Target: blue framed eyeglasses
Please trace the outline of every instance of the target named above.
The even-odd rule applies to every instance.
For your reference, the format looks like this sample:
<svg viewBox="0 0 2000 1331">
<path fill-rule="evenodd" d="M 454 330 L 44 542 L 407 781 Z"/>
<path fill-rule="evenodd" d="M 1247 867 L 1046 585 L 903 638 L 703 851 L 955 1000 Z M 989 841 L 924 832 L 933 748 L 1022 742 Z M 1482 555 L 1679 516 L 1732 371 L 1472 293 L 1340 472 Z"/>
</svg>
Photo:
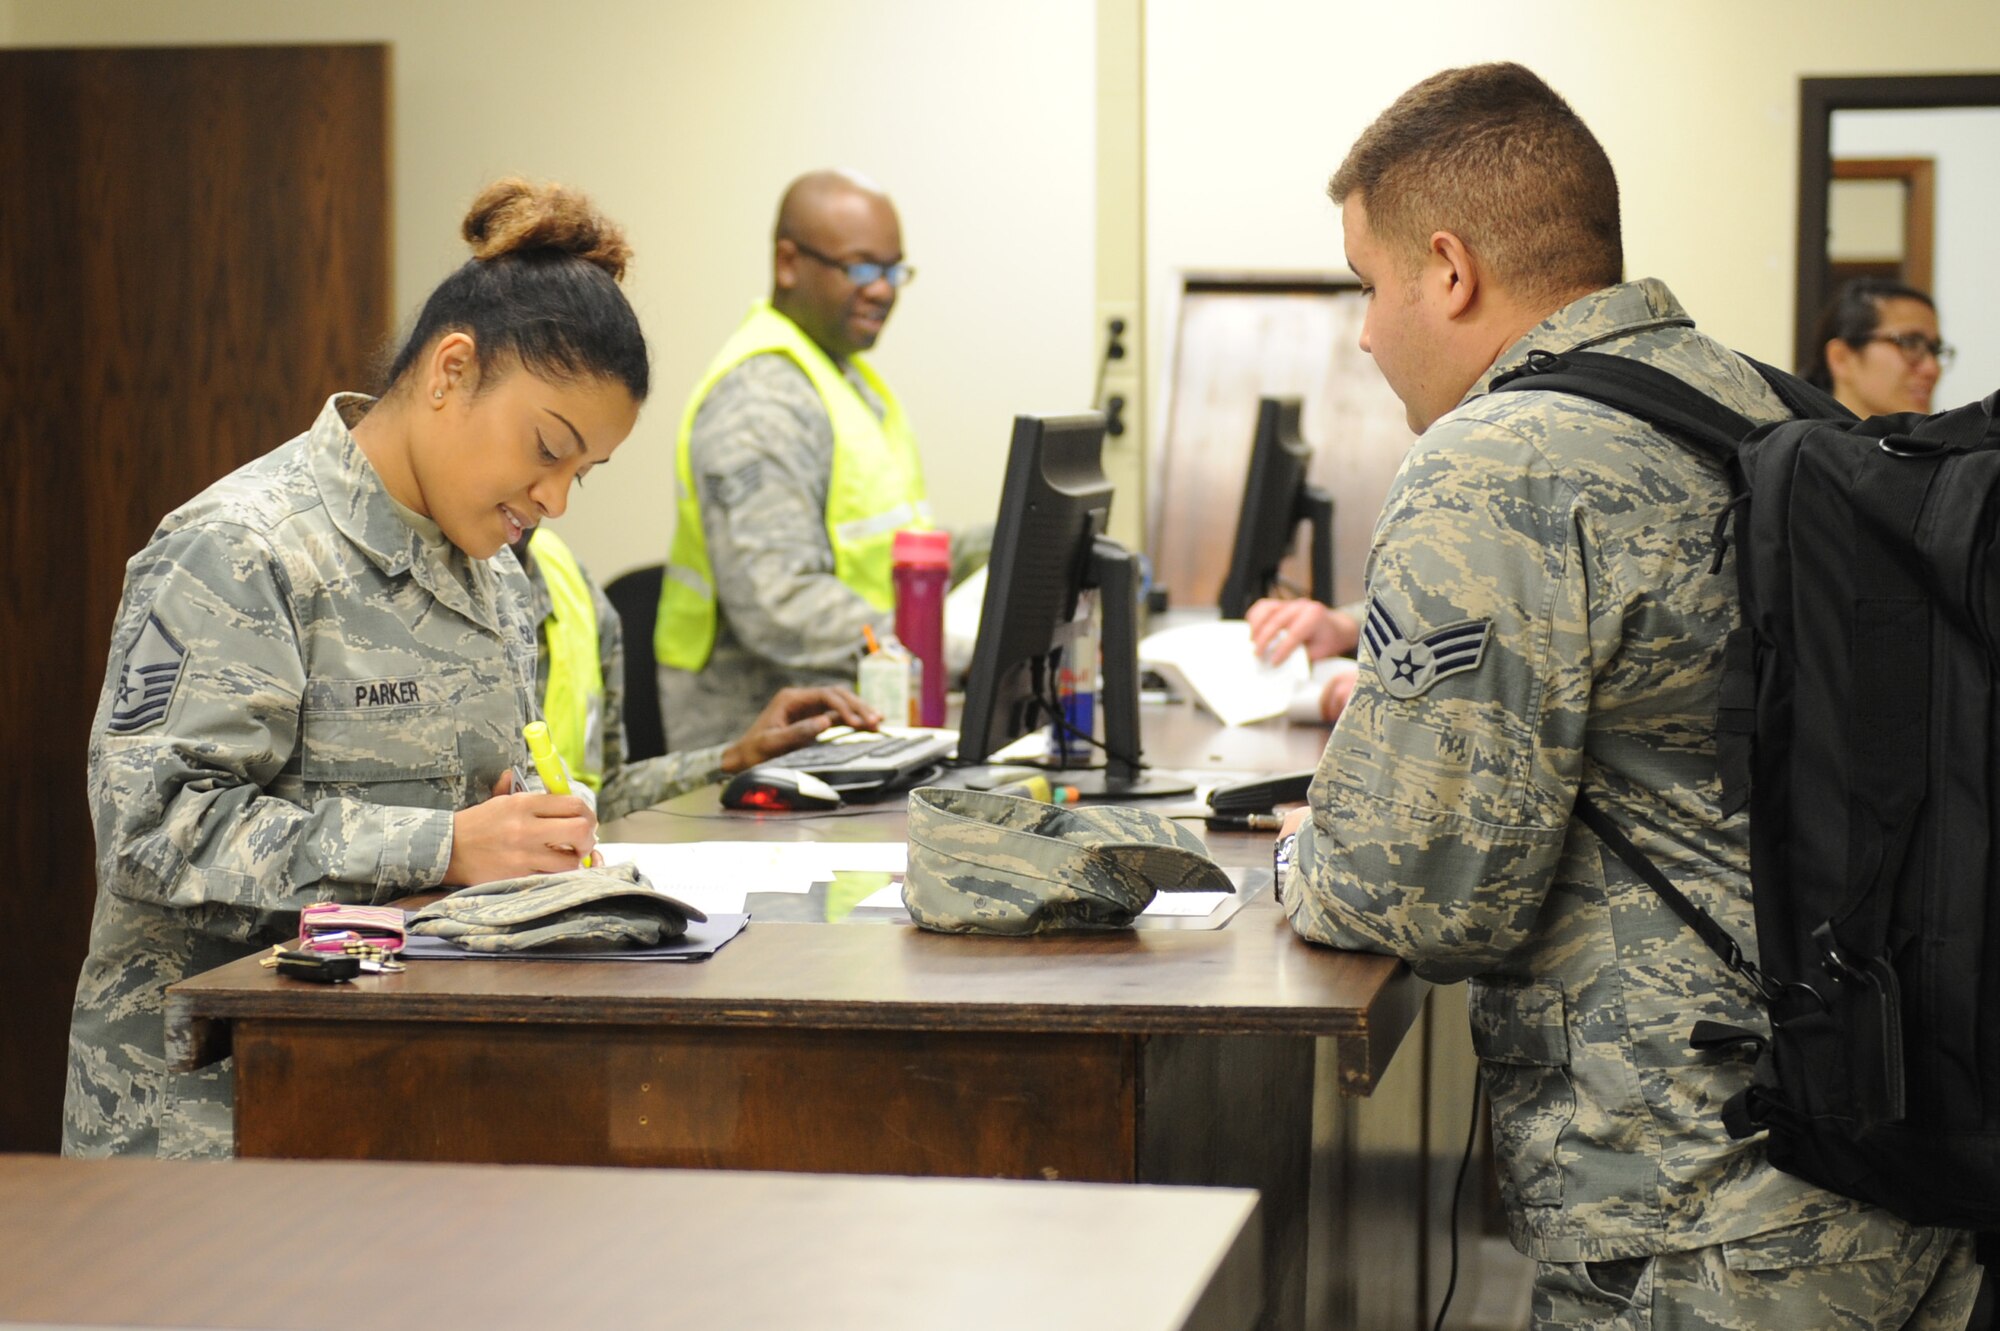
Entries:
<svg viewBox="0 0 2000 1331">
<path fill-rule="evenodd" d="M 892 288 L 900 288 L 915 278 L 915 267 L 903 262 L 885 264 L 869 261 L 846 262 L 824 254 L 792 238 L 791 242 L 800 253 L 826 266 L 840 270 L 856 287 L 865 287 L 885 278 Z"/>
</svg>

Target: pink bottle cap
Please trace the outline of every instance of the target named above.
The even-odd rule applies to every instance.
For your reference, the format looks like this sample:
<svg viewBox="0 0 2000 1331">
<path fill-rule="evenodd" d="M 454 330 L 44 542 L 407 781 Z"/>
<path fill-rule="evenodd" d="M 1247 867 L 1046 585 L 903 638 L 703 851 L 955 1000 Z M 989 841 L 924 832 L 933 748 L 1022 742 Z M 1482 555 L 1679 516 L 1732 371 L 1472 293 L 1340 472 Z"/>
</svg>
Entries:
<svg viewBox="0 0 2000 1331">
<path fill-rule="evenodd" d="M 895 564 L 905 566 L 950 568 L 950 533 L 940 530 L 902 529 L 894 532 L 892 558 Z"/>
</svg>

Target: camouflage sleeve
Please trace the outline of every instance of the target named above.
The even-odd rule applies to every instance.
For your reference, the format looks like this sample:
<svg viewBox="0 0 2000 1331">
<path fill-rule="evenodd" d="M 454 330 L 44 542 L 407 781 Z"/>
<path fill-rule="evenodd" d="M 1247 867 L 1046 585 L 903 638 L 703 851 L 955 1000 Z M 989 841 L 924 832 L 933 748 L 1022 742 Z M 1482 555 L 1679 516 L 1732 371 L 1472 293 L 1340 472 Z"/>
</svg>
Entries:
<svg viewBox="0 0 2000 1331">
<path fill-rule="evenodd" d="M 93 727 L 88 769 L 101 882 L 117 896 L 181 909 L 212 903 L 285 911 L 328 896 L 327 882 L 359 885 L 340 896 L 379 901 L 439 884 L 450 856 L 452 823 L 449 811 L 385 806 L 347 798 L 322 799 L 309 809 L 265 791 L 295 759 L 307 681 L 287 577 L 264 538 L 239 528 L 205 524 L 164 536 L 133 559 L 112 642 L 108 678 Z M 136 646 L 159 657 L 161 687 L 156 701 L 135 713 L 129 702 L 128 661 Z"/>
<path fill-rule="evenodd" d="M 1298 932 L 1322 943 L 1401 956 L 1426 978 L 1445 983 L 1498 968 L 1531 932 L 1561 854 L 1581 769 L 1594 657 L 1616 642 L 1619 625 L 1590 618 L 1587 515 L 1529 438 L 1504 426 L 1456 418 L 1439 423 L 1414 449 L 1385 503 L 1371 557 L 1358 686 L 1330 741 L 1311 789 L 1311 818 L 1300 834 L 1289 911 Z"/>
<path fill-rule="evenodd" d="M 681 752 L 674 752 L 622 766 L 609 774 L 599 795 L 598 814 L 600 822 L 608 822 L 720 780 L 723 774 L 721 761 L 725 746 L 718 745 Z"/>
<path fill-rule="evenodd" d="M 966 579 L 987 566 L 990 561 L 991 551 L 995 528 L 992 522 L 952 531 L 951 553 L 952 563 L 950 585 L 955 588 Z"/>
<path fill-rule="evenodd" d="M 604 718 L 603 755 L 605 778 L 598 795 L 597 816 L 604 823 L 718 780 L 722 774 L 720 745 L 631 762 L 626 759 L 628 744 L 623 712 L 624 670 L 622 624 L 613 604 L 586 574 L 596 610 L 604 694 Z"/>
<path fill-rule="evenodd" d="M 831 424 L 806 374 L 782 355 L 753 356 L 717 382 L 697 412 L 690 439 L 690 460 L 721 608 L 737 638 L 750 649 L 782 667 L 805 671 L 840 671 L 850 668 L 866 623 L 884 627 L 889 619 L 838 579 L 825 519 L 833 448 Z"/>
</svg>

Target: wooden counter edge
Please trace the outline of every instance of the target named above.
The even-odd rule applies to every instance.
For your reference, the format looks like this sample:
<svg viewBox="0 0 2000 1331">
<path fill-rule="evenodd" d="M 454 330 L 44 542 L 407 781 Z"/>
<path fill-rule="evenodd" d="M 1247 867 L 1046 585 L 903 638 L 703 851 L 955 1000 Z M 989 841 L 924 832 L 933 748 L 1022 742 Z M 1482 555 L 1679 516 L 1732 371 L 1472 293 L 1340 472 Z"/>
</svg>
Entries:
<svg viewBox="0 0 2000 1331">
<path fill-rule="evenodd" d="M 1416 976 L 1405 964 L 1397 960 L 1395 973 L 1379 988 L 1363 1019 L 1362 1038 L 1339 1040 L 1339 1088 L 1344 1097 L 1359 1097 L 1371 1094 L 1420 1013 L 1432 985 Z"/>
</svg>

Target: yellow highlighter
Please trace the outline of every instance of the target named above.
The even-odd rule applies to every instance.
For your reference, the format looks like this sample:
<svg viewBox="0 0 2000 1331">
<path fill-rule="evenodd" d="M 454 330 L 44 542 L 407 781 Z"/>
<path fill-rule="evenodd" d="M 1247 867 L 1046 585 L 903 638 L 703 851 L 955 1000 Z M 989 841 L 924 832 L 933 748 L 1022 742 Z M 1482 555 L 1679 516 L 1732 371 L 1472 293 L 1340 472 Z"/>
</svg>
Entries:
<svg viewBox="0 0 2000 1331">
<path fill-rule="evenodd" d="M 571 784 L 565 767 L 555 749 L 546 723 L 538 720 L 524 726 L 523 735 L 538 773 L 549 793 L 563 795 L 571 794 Z"/>
<path fill-rule="evenodd" d="M 573 793 L 567 770 L 554 746 L 546 723 L 538 720 L 524 726 L 523 735 L 536 769 L 548 793 L 566 795 Z M 580 867 L 590 867 L 596 855 L 582 857 Z"/>
</svg>

